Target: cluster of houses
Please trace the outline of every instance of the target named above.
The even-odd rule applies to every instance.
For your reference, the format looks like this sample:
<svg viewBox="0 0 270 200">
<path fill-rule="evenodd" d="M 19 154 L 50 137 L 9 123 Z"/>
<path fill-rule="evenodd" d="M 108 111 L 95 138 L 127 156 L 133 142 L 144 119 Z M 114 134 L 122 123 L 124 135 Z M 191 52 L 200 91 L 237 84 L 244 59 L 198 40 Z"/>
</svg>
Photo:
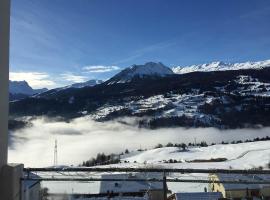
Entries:
<svg viewBox="0 0 270 200">
<path fill-rule="evenodd" d="M 210 174 L 209 177 L 208 191 L 206 187 L 204 192 L 194 192 L 190 193 L 184 192 L 176 193 L 172 193 L 165 183 L 166 190 L 164 190 L 164 182 L 157 182 L 141 181 L 144 179 L 158 179 L 163 178 L 161 174 L 148 173 L 129 173 L 131 174 L 124 173 L 118 174 L 112 173 L 114 174 L 105 174 L 100 178 L 105 181 L 100 181 L 99 186 L 99 191 L 95 193 L 83 194 L 76 194 L 69 195 L 69 198 L 63 199 L 63 195 L 59 194 L 52 196 L 51 199 L 58 200 L 93 200 L 91 199 L 100 200 L 110 199 L 113 200 L 164 200 L 165 198 L 168 200 L 214 200 L 229 199 L 238 200 L 247 199 L 245 200 L 254 199 L 270 199 L 270 184 L 250 184 L 250 182 L 257 182 L 270 181 L 270 175 L 258 175 L 226 174 Z M 24 190 L 26 197 L 24 200 L 37 200 L 41 198 L 37 191 L 40 191 L 40 183 L 37 181 L 29 181 L 24 184 Z M 227 183 L 221 183 L 225 181 Z M 235 181 L 237 183 L 231 183 Z"/>
</svg>

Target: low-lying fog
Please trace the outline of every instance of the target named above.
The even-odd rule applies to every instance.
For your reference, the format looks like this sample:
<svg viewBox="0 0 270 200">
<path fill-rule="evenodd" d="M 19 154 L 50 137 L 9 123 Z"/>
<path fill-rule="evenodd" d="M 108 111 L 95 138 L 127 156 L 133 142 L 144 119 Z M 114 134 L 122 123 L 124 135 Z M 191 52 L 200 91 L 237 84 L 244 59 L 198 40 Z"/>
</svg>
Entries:
<svg viewBox="0 0 270 200">
<path fill-rule="evenodd" d="M 40 118 L 32 121 L 33 126 L 18 130 L 11 133 L 12 137 L 12 144 L 9 148 L 9 162 L 24 163 L 26 167 L 44 167 L 53 165 L 54 155 L 54 143 L 57 138 L 58 144 L 58 165 L 77 165 L 101 152 L 108 153 L 118 153 L 122 152 L 126 149 L 133 150 L 140 148 L 151 148 L 159 143 L 166 144 L 169 142 L 176 143 L 187 143 L 192 142 L 196 139 L 197 142 L 204 141 L 210 143 L 214 142 L 219 143 L 222 141 L 226 141 L 252 139 L 256 137 L 262 137 L 270 135 L 270 128 L 254 129 L 220 130 L 213 128 L 193 128 L 189 129 L 179 128 L 169 128 L 154 130 L 140 129 L 133 125 L 135 119 L 123 119 L 129 123 L 125 124 L 116 121 L 104 122 L 96 122 L 86 117 L 73 120 L 69 123 L 49 120 L 46 118 Z"/>
</svg>

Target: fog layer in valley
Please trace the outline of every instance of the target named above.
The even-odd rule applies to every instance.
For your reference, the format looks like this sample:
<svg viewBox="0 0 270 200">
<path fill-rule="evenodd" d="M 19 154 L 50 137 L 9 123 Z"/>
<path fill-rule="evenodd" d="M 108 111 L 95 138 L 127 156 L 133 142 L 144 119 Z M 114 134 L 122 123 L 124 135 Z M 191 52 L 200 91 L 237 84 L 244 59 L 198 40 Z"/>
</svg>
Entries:
<svg viewBox="0 0 270 200">
<path fill-rule="evenodd" d="M 53 165 L 54 147 L 54 142 L 57 138 L 58 144 L 58 165 L 77 165 L 101 152 L 108 153 L 118 153 L 122 152 L 126 149 L 133 150 L 141 148 L 151 148 L 160 143 L 165 144 L 169 142 L 176 143 L 187 143 L 197 141 L 197 142 L 206 141 L 207 143 L 238 140 L 252 139 L 256 137 L 264 137 L 270 134 L 270 128 L 254 129 L 220 130 L 212 128 L 193 128 L 189 129 L 179 128 L 170 128 L 154 130 L 140 129 L 133 125 L 135 119 L 123 119 L 126 123 L 121 123 L 117 121 L 103 122 L 96 122 L 86 117 L 78 118 L 70 122 L 62 122 L 49 120 L 45 118 L 36 119 L 32 121 L 33 126 L 18 130 L 10 133 L 12 137 L 12 144 L 9 148 L 9 162 L 24 163 L 26 167 L 44 167 Z"/>
</svg>

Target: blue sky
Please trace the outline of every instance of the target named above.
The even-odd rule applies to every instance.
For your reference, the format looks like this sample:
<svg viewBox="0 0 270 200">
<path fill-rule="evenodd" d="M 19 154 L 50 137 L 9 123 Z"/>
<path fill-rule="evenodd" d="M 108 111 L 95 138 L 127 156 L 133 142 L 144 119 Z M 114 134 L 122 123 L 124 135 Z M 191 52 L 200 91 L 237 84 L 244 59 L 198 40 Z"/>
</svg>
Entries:
<svg viewBox="0 0 270 200">
<path fill-rule="evenodd" d="M 107 79 L 124 68 L 133 64 L 140 64 L 150 61 L 159 61 L 168 66 L 197 64 L 215 61 L 235 62 L 265 60 L 270 58 L 270 0 L 206 0 L 202 1 L 196 0 L 52 0 L 12 0 L 10 65 L 11 69 L 10 79 L 15 80 L 25 79 L 35 88 L 46 87 L 51 88 L 95 78 L 102 79 Z"/>
</svg>

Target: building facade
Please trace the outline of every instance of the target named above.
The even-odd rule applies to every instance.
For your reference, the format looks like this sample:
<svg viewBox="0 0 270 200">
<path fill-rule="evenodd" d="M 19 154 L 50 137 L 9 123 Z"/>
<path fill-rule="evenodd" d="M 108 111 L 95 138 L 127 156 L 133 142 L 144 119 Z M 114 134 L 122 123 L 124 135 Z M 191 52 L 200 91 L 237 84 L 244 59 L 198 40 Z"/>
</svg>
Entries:
<svg viewBox="0 0 270 200">
<path fill-rule="evenodd" d="M 261 182 L 270 180 L 270 176 L 268 175 L 252 175 L 246 174 L 248 175 L 236 174 L 210 174 L 209 176 L 209 180 L 214 182 L 209 184 L 209 191 L 216 192 L 220 192 L 224 198 L 233 199 L 237 200 L 238 199 L 244 199 L 242 198 L 251 199 L 255 198 L 264 199 L 270 199 L 270 185 L 264 184 L 249 184 L 243 183 L 246 182 L 259 181 Z M 216 183 L 213 181 L 234 181 L 237 183 Z M 240 182 L 244 182 L 242 183 L 238 183 Z"/>
</svg>

